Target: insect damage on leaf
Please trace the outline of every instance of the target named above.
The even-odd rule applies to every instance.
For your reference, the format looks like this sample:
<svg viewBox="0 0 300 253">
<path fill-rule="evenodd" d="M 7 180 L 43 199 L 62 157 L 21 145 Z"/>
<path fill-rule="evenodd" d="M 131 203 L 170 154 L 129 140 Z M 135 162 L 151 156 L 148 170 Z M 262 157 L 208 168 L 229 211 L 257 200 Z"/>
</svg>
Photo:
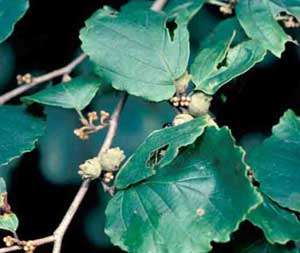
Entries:
<svg viewBox="0 0 300 253">
<path fill-rule="evenodd" d="M 164 146 L 151 152 L 147 161 L 146 162 L 146 166 L 149 167 L 154 167 L 158 165 L 165 154 L 169 146 L 170 145 L 164 145 Z"/>
</svg>

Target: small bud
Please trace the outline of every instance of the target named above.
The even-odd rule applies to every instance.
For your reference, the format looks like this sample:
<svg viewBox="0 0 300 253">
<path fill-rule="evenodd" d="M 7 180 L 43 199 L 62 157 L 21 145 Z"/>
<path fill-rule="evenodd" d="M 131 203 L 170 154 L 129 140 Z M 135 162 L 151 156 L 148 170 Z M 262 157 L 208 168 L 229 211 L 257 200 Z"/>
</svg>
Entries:
<svg viewBox="0 0 300 253">
<path fill-rule="evenodd" d="M 199 116 L 204 115 L 208 113 L 212 97 L 205 94 L 201 92 L 198 92 L 192 95 L 194 96 L 191 97 L 191 101 L 188 109 L 190 114 L 196 117 Z"/>
<path fill-rule="evenodd" d="M 186 122 L 193 120 L 193 116 L 192 116 L 189 114 L 181 113 L 183 114 L 180 114 L 176 115 L 176 116 L 173 121 L 173 126 L 177 126 Z"/>
<path fill-rule="evenodd" d="M 174 107 L 178 107 L 179 105 L 179 103 L 178 102 L 174 102 L 173 105 Z"/>
<path fill-rule="evenodd" d="M 16 243 L 16 239 L 10 236 L 7 236 L 3 238 L 3 241 L 7 247 L 9 247 L 15 244 Z"/>
<path fill-rule="evenodd" d="M 64 74 L 62 80 L 62 82 L 68 82 L 72 80 L 71 76 L 68 74 Z"/>
<path fill-rule="evenodd" d="M 171 98 L 170 101 L 171 103 L 178 102 L 179 102 L 179 98 L 176 96 L 175 96 Z"/>
<path fill-rule="evenodd" d="M 23 83 L 23 76 L 21 75 L 17 75 L 16 77 L 17 83 L 18 85 L 22 85 Z"/>
<path fill-rule="evenodd" d="M 82 177 L 84 179 L 90 178 L 92 180 L 97 178 L 100 176 L 102 169 L 99 159 L 96 157 L 94 157 L 94 158 L 86 160 L 84 163 L 79 166 L 79 170 L 80 169 L 78 172 Z"/>
<path fill-rule="evenodd" d="M 104 176 L 104 180 L 107 184 L 108 183 L 112 180 L 114 179 L 114 174 L 113 176 L 112 172 L 107 172 L 107 174 L 106 172 Z"/>
<path fill-rule="evenodd" d="M 118 170 L 120 165 L 123 161 L 125 158 L 124 151 L 117 147 L 118 148 L 113 148 L 109 149 L 105 152 L 101 154 L 99 158 L 101 166 L 105 171 L 114 171 Z"/>
<path fill-rule="evenodd" d="M 25 74 L 22 78 L 24 83 L 27 84 L 31 83 L 32 81 L 32 77 L 30 73 Z"/>
</svg>

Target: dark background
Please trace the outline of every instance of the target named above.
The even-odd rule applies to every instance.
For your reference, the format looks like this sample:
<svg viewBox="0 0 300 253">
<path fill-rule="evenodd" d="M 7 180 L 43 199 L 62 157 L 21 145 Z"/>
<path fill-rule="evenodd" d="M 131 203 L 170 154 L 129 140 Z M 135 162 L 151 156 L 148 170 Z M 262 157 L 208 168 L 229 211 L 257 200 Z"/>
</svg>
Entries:
<svg viewBox="0 0 300 253">
<path fill-rule="evenodd" d="M 250 148 L 270 133 L 272 125 L 276 124 L 283 112 L 289 108 L 293 109 L 296 113 L 300 113 L 299 50 L 297 46 L 290 43 L 281 60 L 270 56 L 262 63 L 252 70 L 235 80 L 232 85 L 226 86 L 215 96 L 212 107 L 212 111 L 220 125 L 228 125 L 239 142 Z M 126 1 L 76 0 L 71 1 L 61 0 L 31 0 L 29 10 L 21 21 L 17 25 L 14 33 L 5 44 L 0 56 L 3 55 L 2 68 L 8 70 L 0 88 L 2 92 L 12 89 L 16 84 L 14 77 L 20 73 L 43 73 L 63 66 L 71 61 L 79 53 L 80 43 L 78 37 L 80 28 L 84 25 L 84 21 L 96 10 L 105 4 L 118 8 Z M 3 173 L 9 183 L 9 199 L 13 208 L 20 220 L 19 235 L 22 239 L 33 239 L 51 234 L 62 218 L 78 188 L 79 178 L 76 172 L 78 164 L 67 161 L 58 171 L 49 176 L 45 170 L 48 152 L 58 152 L 70 143 L 79 143 L 72 134 L 74 127 L 79 125 L 75 114 L 61 110 L 61 116 L 57 121 L 53 120 L 58 126 L 47 129 L 49 138 L 60 138 L 65 130 L 70 134 L 62 142 L 44 150 L 42 141 L 37 149 L 15 162 L 11 168 L 4 168 Z M 103 233 L 103 208 L 106 200 L 99 184 L 94 183 L 91 188 L 79 211 L 68 230 L 63 245 L 63 252 L 121 252 L 109 244 Z M 125 115 L 121 119 L 122 125 L 119 138 L 116 142 L 124 145 L 129 143 L 129 147 L 125 148 L 128 156 L 150 131 L 156 129 L 172 119 L 171 109 L 165 104 L 161 106 L 143 102 L 141 99 L 132 98 L 126 107 L 124 113 L 134 118 L 130 120 Z M 192 52 L 196 50 L 199 44 L 198 40 L 204 37 L 217 21 L 222 18 L 215 7 L 209 7 L 204 10 L 204 14 L 199 15 L 192 21 L 191 30 Z M 95 139 L 87 144 L 78 144 L 79 149 L 69 151 L 64 159 L 75 160 L 79 151 L 86 158 L 86 154 L 92 155 L 99 148 L 103 137 L 103 133 L 95 136 Z M 241 242 L 250 237 L 256 238 L 263 235 L 259 230 L 244 222 L 241 229 L 234 237 Z M 116 100 L 114 95 L 107 95 L 105 99 L 97 98 L 95 103 L 90 107 L 99 110 L 98 103 L 111 109 Z M 217 245 L 215 252 L 229 253 L 233 251 L 232 244 Z M 50 248 L 43 247 L 36 252 L 50 252 Z M 148 115 L 150 120 L 145 122 L 142 115 Z M 297 31 L 289 30 L 294 36 L 298 37 Z M 20 103 L 17 98 L 11 103 Z M 84 67 L 75 73 L 85 71 Z M 141 132 L 139 136 L 135 138 L 137 131 Z M 144 108 L 142 112 L 137 108 Z M 70 118 L 74 124 L 70 125 Z M 226 101 L 222 100 L 225 95 Z"/>
</svg>

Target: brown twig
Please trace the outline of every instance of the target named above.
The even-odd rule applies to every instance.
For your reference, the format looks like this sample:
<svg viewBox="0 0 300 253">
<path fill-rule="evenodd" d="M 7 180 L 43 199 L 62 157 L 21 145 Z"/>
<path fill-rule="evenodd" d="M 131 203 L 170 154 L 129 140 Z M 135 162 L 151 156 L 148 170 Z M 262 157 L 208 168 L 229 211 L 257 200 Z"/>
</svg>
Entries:
<svg viewBox="0 0 300 253">
<path fill-rule="evenodd" d="M 158 0 L 154 1 L 154 2 L 151 7 L 151 10 L 156 11 L 161 11 L 167 3 L 169 1 L 167 0 Z"/>
<path fill-rule="evenodd" d="M 36 86 L 42 83 L 67 74 L 71 73 L 74 68 L 78 65 L 87 57 L 85 54 L 82 54 L 79 56 L 70 63 L 64 67 L 53 71 L 43 75 L 36 77 L 34 77 L 31 83 L 22 85 L 0 96 L 0 105 L 4 104 L 5 103 L 15 97 Z"/>
<path fill-rule="evenodd" d="M 53 253 L 60 253 L 61 249 L 62 242 L 64 235 L 72 220 L 75 214 L 86 194 L 90 184 L 90 180 L 86 178 L 83 182 L 81 186 L 69 208 L 62 221 L 54 233 L 55 238 L 53 250 Z M 99 153 L 103 152 L 108 149 L 112 143 L 114 138 L 116 134 L 120 113 L 121 113 L 124 106 L 128 95 L 124 93 L 120 99 L 112 115 L 109 126 L 106 136 Z"/>
<path fill-rule="evenodd" d="M 98 154 L 98 156 L 104 152 L 108 150 L 111 145 L 117 130 L 118 123 L 120 114 L 126 102 L 128 96 L 126 92 L 125 94 L 123 94 L 118 103 L 115 110 L 112 115 L 109 124 L 109 128 L 106 137 L 100 150 Z"/>
<path fill-rule="evenodd" d="M 82 183 L 75 197 L 67 211 L 63 219 L 57 228 L 54 233 L 54 238 L 55 238 L 54 242 L 53 253 L 59 253 L 61 249 L 61 246 L 64 235 L 72 220 L 81 203 L 85 196 L 89 188 L 90 183 L 90 179 L 85 179 Z"/>
<path fill-rule="evenodd" d="M 230 3 L 228 2 L 224 2 L 221 0 L 207 0 L 206 3 L 209 4 L 220 6 L 222 6 L 226 7 L 230 6 Z"/>
</svg>

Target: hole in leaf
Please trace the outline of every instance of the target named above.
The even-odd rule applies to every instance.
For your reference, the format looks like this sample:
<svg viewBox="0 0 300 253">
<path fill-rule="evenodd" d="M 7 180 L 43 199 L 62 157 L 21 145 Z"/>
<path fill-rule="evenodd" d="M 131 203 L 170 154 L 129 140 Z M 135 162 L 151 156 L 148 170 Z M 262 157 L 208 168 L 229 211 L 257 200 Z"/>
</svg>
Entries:
<svg viewBox="0 0 300 253">
<path fill-rule="evenodd" d="M 148 159 L 146 163 L 147 167 L 156 167 L 158 165 L 165 154 L 167 150 L 169 145 L 164 145 L 164 146 L 151 152 Z"/>
<path fill-rule="evenodd" d="M 258 187 L 260 186 L 260 184 L 256 179 L 255 174 L 251 169 L 250 167 L 247 167 L 246 172 L 247 170 L 247 175 L 249 179 L 253 186 Z"/>
<path fill-rule="evenodd" d="M 172 127 L 172 123 L 168 122 L 163 124 L 163 128 L 165 128 Z"/>
<path fill-rule="evenodd" d="M 177 30 L 177 25 L 175 21 L 175 19 L 171 19 L 166 22 L 166 27 L 169 33 L 169 35 L 171 39 L 172 42 L 174 39 L 174 35 L 176 28 Z"/>
<path fill-rule="evenodd" d="M 225 57 L 221 62 L 218 63 L 217 68 L 218 70 L 222 68 L 223 67 L 228 67 L 227 58 L 227 53 Z"/>
</svg>

